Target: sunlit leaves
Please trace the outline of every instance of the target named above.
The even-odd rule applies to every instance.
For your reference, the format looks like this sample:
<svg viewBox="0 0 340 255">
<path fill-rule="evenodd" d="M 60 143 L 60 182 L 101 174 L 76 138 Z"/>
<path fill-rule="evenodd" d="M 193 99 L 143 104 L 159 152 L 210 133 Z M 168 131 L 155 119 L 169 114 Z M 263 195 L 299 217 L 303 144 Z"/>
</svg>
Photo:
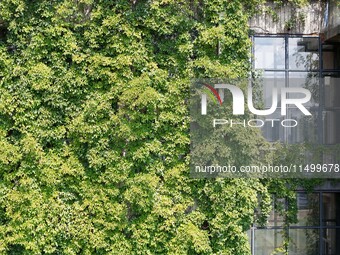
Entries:
<svg viewBox="0 0 340 255">
<path fill-rule="evenodd" d="M 249 70 L 249 44 L 247 27 L 248 14 L 241 1 L 213 1 L 137 0 L 99 1 L 85 0 L 41 1 L 5 0 L 0 2 L 0 16 L 6 26 L 6 35 L 0 41 L 0 250 L 12 254 L 214 254 L 249 254 L 245 231 L 254 219 L 254 210 L 261 201 L 264 214 L 268 213 L 268 190 L 257 180 L 195 180 L 190 178 L 188 168 L 190 139 L 189 134 L 188 98 L 190 81 L 195 77 L 237 77 L 246 75 Z M 252 162 L 258 160 L 258 140 L 251 137 L 256 133 L 231 133 L 231 143 L 222 150 L 234 162 Z M 256 7 L 257 1 L 252 1 L 252 7 Z"/>
</svg>

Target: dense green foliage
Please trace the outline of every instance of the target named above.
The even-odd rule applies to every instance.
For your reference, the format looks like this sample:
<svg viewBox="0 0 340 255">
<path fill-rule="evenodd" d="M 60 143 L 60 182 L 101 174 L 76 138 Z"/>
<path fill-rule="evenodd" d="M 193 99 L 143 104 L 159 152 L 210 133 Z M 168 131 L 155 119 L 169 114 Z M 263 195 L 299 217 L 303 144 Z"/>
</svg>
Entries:
<svg viewBox="0 0 340 255">
<path fill-rule="evenodd" d="M 249 16 L 259 4 L 257 0 L 250 1 L 206 0 L 199 1 L 175 0 L 119 0 L 115 1 L 73 0 L 46 1 L 14 0 L 1 0 L 0 7 L 2 34 L 0 46 L 0 254 L 217 254 L 244 255 L 249 253 L 246 231 L 254 220 L 254 210 L 259 207 L 262 214 L 266 215 L 270 209 L 270 194 L 282 190 L 285 197 L 290 192 L 282 182 L 240 179 L 197 180 L 189 178 L 188 162 L 189 144 L 189 124 L 187 102 L 190 80 L 194 77 L 235 77 L 246 76 L 249 70 L 249 46 L 247 23 Z M 248 162 L 259 157 L 255 146 L 259 138 L 234 133 L 232 146 L 239 149 Z"/>
</svg>

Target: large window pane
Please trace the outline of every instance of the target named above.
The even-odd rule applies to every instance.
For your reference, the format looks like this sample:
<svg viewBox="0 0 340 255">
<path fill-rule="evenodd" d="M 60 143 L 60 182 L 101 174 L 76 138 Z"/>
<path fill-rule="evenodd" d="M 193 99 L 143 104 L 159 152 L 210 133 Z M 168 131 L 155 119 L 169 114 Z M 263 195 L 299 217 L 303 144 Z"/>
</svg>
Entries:
<svg viewBox="0 0 340 255">
<path fill-rule="evenodd" d="M 322 221 L 325 226 L 340 226 L 340 193 L 323 193 L 323 216 Z"/>
<path fill-rule="evenodd" d="M 290 229 L 289 232 L 290 240 L 288 252 L 289 255 L 315 255 L 319 254 L 319 230 L 317 229 Z"/>
<path fill-rule="evenodd" d="M 320 80 L 317 73 L 309 72 L 289 72 L 289 81 L 288 86 L 291 87 L 304 88 L 310 91 L 312 95 L 312 97 L 310 101 L 306 103 L 302 104 L 306 107 L 317 107 L 319 106 Z M 298 93 L 289 93 L 287 98 L 300 98 L 305 95 Z M 291 107 L 291 104 L 287 106 Z"/>
<path fill-rule="evenodd" d="M 255 69 L 285 69 L 285 53 L 284 38 L 259 37 L 254 37 L 255 50 L 254 54 L 255 60 Z"/>
<path fill-rule="evenodd" d="M 299 108 L 289 108 L 287 111 L 287 119 L 295 120 L 299 124 L 295 127 L 289 127 L 285 128 L 286 135 L 288 144 L 290 144 L 307 142 L 312 143 L 317 143 L 318 139 L 318 133 L 320 130 L 318 127 L 318 112 L 312 111 L 316 108 L 306 108 L 311 112 L 311 116 L 304 115 Z M 293 122 L 287 122 L 293 124 Z"/>
<path fill-rule="evenodd" d="M 315 193 L 297 192 L 297 217 L 298 223 L 290 225 L 289 229 L 283 228 L 283 218 L 278 214 L 273 211 L 270 215 L 267 225 L 269 229 L 256 229 L 254 233 L 255 242 L 254 249 L 256 254 L 267 255 L 283 253 L 274 253 L 276 250 L 282 252 L 283 248 L 282 243 L 283 242 L 282 233 L 286 232 L 289 236 L 288 255 L 340 255 L 340 192 L 313 192 Z M 285 199 L 273 199 L 277 202 L 272 207 L 278 207 L 285 208 Z M 320 226 L 320 216 L 322 223 Z M 321 207 L 322 213 L 319 212 Z"/>
<path fill-rule="evenodd" d="M 297 217 L 298 223 L 292 225 L 299 226 L 319 226 L 320 224 L 319 202 L 319 194 L 317 193 L 313 193 L 309 194 L 300 192 L 298 193 L 297 194 L 297 207 L 298 211 L 297 213 Z"/>
<path fill-rule="evenodd" d="M 335 63 L 335 54 L 336 50 L 335 45 L 329 44 L 323 44 L 322 47 L 322 52 L 323 56 L 322 57 L 323 65 L 323 69 L 329 70 L 334 69 L 336 64 Z"/>
<path fill-rule="evenodd" d="M 336 255 L 340 254 L 340 244 L 339 239 L 340 241 L 340 229 L 325 229 L 323 235 L 323 255 Z"/>
<path fill-rule="evenodd" d="M 272 114 L 266 116 L 266 119 L 269 119 L 273 121 L 266 121 L 264 125 L 261 129 L 263 136 L 270 142 L 280 141 L 281 142 L 285 142 L 285 129 L 282 127 L 281 122 L 284 119 L 281 115 L 281 108 L 278 107 L 276 111 Z M 261 116 L 257 116 L 257 118 L 261 119 Z"/>
<path fill-rule="evenodd" d="M 281 88 L 285 88 L 285 73 L 283 72 L 266 72 L 264 73 L 263 86 L 263 91 L 264 105 L 266 109 L 271 108 L 272 104 L 273 92 L 273 88 L 277 88 L 278 92 L 277 95 L 275 95 L 278 99 L 278 105 L 279 107 L 281 103 L 281 99 L 280 94 Z"/>
<path fill-rule="evenodd" d="M 284 224 L 284 217 L 282 212 L 284 212 L 286 207 L 286 203 L 285 199 L 274 199 L 273 205 L 273 209 L 268 217 L 267 226 L 276 227 L 282 227 Z"/>
<path fill-rule="evenodd" d="M 340 127 L 340 110 L 335 110 L 333 111 L 324 111 L 323 115 L 324 127 L 324 143 L 328 145 L 333 145 L 339 143 L 340 143 L 340 131 L 339 133 Z"/>
<path fill-rule="evenodd" d="M 340 106 L 340 99 L 339 101 L 340 95 L 340 79 L 338 78 L 327 76 L 324 80 L 324 85 L 325 93 L 324 91 L 325 101 L 325 107 L 330 108 L 339 108 Z"/>
<path fill-rule="evenodd" d="M 318 38 L 300 37 L 302 38 L 289 38 L 288 42 L 289 56 L 289 69 L 300 70 L 315 70 L 319 68 L 319 64 L 318 47 L 319 45 Z"/>
<path fill-rule="evenodd" d="M 273 254 L 276 249 L 280 248 L 283 244 L 283 240 L 281 230 L 258 229 L 257 229 L 255 232 L 255 254 L 258 255 L 268 255 Z M 278 254 L 283 254 L 281 253 L 275 253 Z"/>
</svg>

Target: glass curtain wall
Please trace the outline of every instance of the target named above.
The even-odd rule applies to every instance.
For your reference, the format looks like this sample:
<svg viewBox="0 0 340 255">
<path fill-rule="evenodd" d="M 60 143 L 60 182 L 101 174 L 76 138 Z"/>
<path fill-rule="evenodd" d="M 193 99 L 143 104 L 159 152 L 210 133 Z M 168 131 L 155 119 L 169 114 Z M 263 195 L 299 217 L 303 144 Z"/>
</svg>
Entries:
<svg viewBox="0 0 340 255">
<path fill-rule="evenodd" d="M 301 127 L 297 129 L 286 129 L 280 126 L 263 128 L 263 135 L 270 141 L 279 141 L 285 143 L 298 143 L 302 141 L 308 141 L 315 142 L 330 146 L 334 146 L 340 143 L 340 86 L 339 82 L 340 74 L 340 44 L 335 42 L 322 42 L 319 37 L 314 36 L 290 35 L 253 35 L 252 62 L 254 70 L 263 78 L 263 108 L 270 109 L 272 101 L 271 89 L 274 85 L 279 89 L 287 87 L 299 87 L 308 88 L 318 101 L 309 109 L 315 118 L 306 120 L 299 110 L 289 105 L 287 107 L 288 118 L 297 119 Z M 290 255 L 340 255 L 340 191 L 332 190 L 309 193 L 297 192 L 297 218 L 295 223 L 285 227 L 283 216 L 273 210 L 265 226 L 254 225 L 249 232 L 251 243 L 252 255 L 284 254 L 286 252 Z M 283 210 L 292 206 L 284 199 L 274 199 L 273 208 Z M 339 155 L 324 155 L 326 163 L 340 163 Z M 288 235 L 291 239 L 288 247 L 283 246 L 282 234 Z M 279 107 L 270 117 L 282 119 Z"/>
<path fill-rule="evenodd" d="M 340 255 L 340 193 L 336 192 L 321 191 L 311 193 L 297 192 L 297 215 L 296 222 L 288 227 L 284 227 L 283 216 L 273 210 L 265 227 L 255 225 L 250 231 L 253 238 L 251 245 L 253 255 L 260 255 L 283 254 L 287 251 L 289 255 Z M 290 206 L 286 201 L 281 199 L 274 202 L 273 207 L 282 206 L 284 209 Z M 288 247 L 283 246 L 283 241 L 282 234 L 287 234 L 290 239 Z"/>
<path fill-rule="evenodd" d="M 318 93 L 319 95 L 320 86 L 318 77 L 320 77 L 320 41 L 319 37 L 290 36 L 292 35 L 278 36 L 253 36 L 253 68 L 263 79 L 263 104 L 265 109 L 269 109 L 272 102 L 272 87 L 276 87 L 279 91 L 285 87 L 301 87 L 306 88 L 312 92 L 314 98 L 319 101 Z M 319 107 L 311 107 L 320 104 L 317 102 L 311 102 L 309 106 L 309 110 L 312 114 L 312 118 L 306 116 L 297 108 L 293 105 L 287 105 L 286 110 L 288 115 L 284 118 L 297 120 L 299 123 L 299 128 L 285 128 L 280 125 L 275 125 L 273 129 L 270 125 L 264 127 L 262 131 L 267 140 L 272 141 L 278 141 L 286 143 L 297 143 L 305 141 L 317 142 L 323 137 L 320 135 L 322 122 L 319 121 L 321 112 Z M 267 118 L 284 120 L 281 115 L 280 100 L 279 96 L 278 106 L 277 110 Z M 288 98 L 293 98 L 291 94 Z"/>
</svg>

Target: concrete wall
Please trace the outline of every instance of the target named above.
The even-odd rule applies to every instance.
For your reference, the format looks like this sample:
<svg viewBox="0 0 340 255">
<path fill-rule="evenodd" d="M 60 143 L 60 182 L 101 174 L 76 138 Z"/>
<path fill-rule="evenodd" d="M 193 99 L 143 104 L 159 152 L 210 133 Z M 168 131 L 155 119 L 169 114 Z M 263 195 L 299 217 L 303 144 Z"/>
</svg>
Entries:
<svg viewBox="0 0 340 255">
<path fill-rule="evenodd" d="M 266 8 L 277 15 L 273 15 L 267 11 L 263 11 L 255 16 L 250 21 L 250 27 L 255 33 L 266 34 L 278 34 L 282 33 L 297 34 L 318 34 L 325 28 L 327 20 L 327 5 L 326 1 L 312 1 L 312 3 L 305 7 L 296 9 L 289 4 L 282 7 L 279 7 L 271 1 L 266 2 Z"/>
</svg>

